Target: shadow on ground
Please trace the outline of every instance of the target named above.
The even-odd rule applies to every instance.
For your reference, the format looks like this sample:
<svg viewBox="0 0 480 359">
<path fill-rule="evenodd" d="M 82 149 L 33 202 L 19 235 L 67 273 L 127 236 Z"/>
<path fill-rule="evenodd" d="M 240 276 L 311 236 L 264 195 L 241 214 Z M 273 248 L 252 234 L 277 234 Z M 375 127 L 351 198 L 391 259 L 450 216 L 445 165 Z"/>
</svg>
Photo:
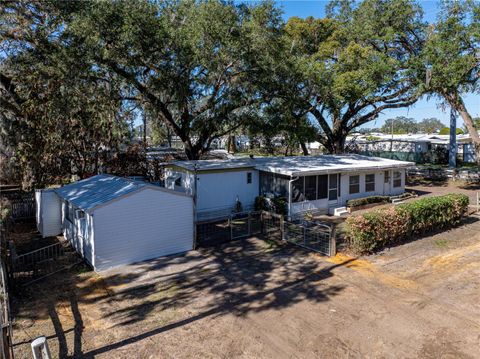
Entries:
<svg viewBox="0 0 480 359">
<path fill-rule="evenodd" d="M 302 301 L 323 302 L 343 290 L 343 286 L 331 286 L 323 284 L 323 280 L 334 275 L 333 270 L 348 263 L 329 265 L 316 259 L 307 252 L 290 246 L 272 248 L 262 240 L 250 239 L 233 242 L 223 246 L 191 252 L 183 256 L 174 256 L 143 263 L 99 277 L 92 273 L 71 273 L 60 280 L 50 280 L 29 289 L 27 294 L 18 304 L 20 318 L 50 318 L 58 340 L 58 356 L 62 358 L 69 357 L 93 357 L 158 334 L 205 318 L 226 315 L 244 316 L 249 313 L 273 309 L 281 309 Z M 118 335 L 111 336 L 117 341 L 108 340 L 99 347 L 82 350 L 82 337 L 85 330 L 82 316 L 89 315 L 85 308 L 100 308 L 100 318 L 112 332 L 118 331 Z M 158 320 L 162 324 L 147 330 L 138 330 L 145 321 L 150 322 L 159 314 L 174 311 L 179 308 L 192 308 L 191 314 L 178 316 L 166 322 Z M 64 328 L 55 310 L 60 306 L 67 306 L 71 312 L 73 337 L 69 352 Z M 126 332 L 134 334 L 118 341 Z"/>
</svg>

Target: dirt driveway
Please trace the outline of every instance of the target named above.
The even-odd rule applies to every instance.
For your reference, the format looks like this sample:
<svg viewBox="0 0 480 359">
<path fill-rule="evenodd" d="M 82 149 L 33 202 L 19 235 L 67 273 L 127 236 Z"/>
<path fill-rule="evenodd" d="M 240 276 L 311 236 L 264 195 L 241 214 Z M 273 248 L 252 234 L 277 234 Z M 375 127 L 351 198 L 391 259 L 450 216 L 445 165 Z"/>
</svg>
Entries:
<svg viewBox="0 0 480 359">
<path fill-rule="evenodd" d="M 472 219 L 468 224 L 445 233 L 397 247 L 378 255 L 357 259 L 339 255 L 333 258 L 321 257 L 290 246 L 277 247 L 257 239 L 234 242 L 223 247 L 131 266 L 97 275 L 91 272 L 73 272 L 55 277 L 29 289 L 16 305 L 15 348 L 17 358 L 30 358 L 29 341 L 41 334 L 48 336 L 52 353 L 55 357 L 114 358 L 392 358 L 478 358 L 480 350 L 480 220 Z"/>
</svg>

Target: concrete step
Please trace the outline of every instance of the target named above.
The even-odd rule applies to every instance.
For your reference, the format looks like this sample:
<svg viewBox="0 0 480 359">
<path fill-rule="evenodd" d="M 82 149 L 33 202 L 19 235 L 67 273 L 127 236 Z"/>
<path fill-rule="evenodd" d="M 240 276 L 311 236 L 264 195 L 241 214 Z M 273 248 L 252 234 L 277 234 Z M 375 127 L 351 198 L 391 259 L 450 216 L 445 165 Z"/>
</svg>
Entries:
<svg viewBox="0 0 480 359">
<path fill-rule="evenodd" d="M 346 207 L 336 207 L 338 208 L 334 208 L 333 214 L 335 215 L 333 216 L 341 216 L 349 213 Z"/>
<path fill-rule="evenodd" d="M 403 199 L 399 198 L 393 198 L 391 201 L 391 203 L 395 205 L 403 203 Z"/>
</svg>

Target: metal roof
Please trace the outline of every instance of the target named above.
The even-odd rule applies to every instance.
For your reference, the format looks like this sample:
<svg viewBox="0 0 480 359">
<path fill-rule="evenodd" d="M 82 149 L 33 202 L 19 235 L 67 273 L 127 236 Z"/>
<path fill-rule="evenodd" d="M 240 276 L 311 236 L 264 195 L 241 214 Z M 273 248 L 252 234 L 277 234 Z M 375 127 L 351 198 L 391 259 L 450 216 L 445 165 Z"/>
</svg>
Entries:
<svg viewBox="0 0 480 359">
<path fill-rule="evenodd" d="M 409 162 L 376 157 L 364 156 L 362 155 L 351 154 L 347 155 L 331 155 L 309 156 L 287 157 L 272 158 L 267 162 L 259 164 L 255 168 L 259 170 L 291 176 L 298 176 L 322 174 L 357 171 L 364 171 L 373 170 L 402 168 L 416 165 L 412 162 Z"/>
<path fill-rule="evenodd" d="M 146 182 L 135 181 L 125 178 L 102 174 L 98 175 L 55 189 L 55 192 L 62 198 L 70 202 L 77 207 L 83 210 L 89 210 L 123 196 L 148 186 Z"/>
<path fill-rule="evenodd" d="M 249 168 L 270 172 L 294 176 L 299 175 L 328 173 L 346 171 L 397 168 L 412 166 L 415 163 L 396 160 L 352 154 L 347 155 L 330 155 L 308 156 L 269 157 L 249 158 L 240 158 L 229 160 L 209 160 L 187 161 L 176 161 L 172 163 L 176 166 L 181 167 L 193 172 L 196 166 L 196 171 L 223 170 Z"/>
</svg>

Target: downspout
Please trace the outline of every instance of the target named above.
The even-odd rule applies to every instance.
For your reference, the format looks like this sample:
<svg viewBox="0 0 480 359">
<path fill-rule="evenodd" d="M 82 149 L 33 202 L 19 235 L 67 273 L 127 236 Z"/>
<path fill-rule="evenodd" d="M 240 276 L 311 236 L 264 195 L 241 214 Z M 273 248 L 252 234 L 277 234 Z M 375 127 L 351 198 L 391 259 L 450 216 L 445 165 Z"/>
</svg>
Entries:
<svg viewBox="0 0 480 359">
<path fill-rule="evenodd" d="M 294 178 L 292 177 L 289 181 L 289 190 L 288 207 L 288 215 L 289 221 L 291 218 L 291 211 L 292 193 L 292 182 L 300 178 L 297 176 L 295 177 Z"/>
<path fill-rule="evenodd" d="M 193 216 L 194 220 L 193 227 L 194 225 L 193 232 L 193 249 L 196 249 L 197 245 L 197 209 L 196 211 L 197 203 L 197 171 L 198 167 L 196 162 L 193 167 L 194 167 L 194 183 L 193 204 Z"/>
</svg>

